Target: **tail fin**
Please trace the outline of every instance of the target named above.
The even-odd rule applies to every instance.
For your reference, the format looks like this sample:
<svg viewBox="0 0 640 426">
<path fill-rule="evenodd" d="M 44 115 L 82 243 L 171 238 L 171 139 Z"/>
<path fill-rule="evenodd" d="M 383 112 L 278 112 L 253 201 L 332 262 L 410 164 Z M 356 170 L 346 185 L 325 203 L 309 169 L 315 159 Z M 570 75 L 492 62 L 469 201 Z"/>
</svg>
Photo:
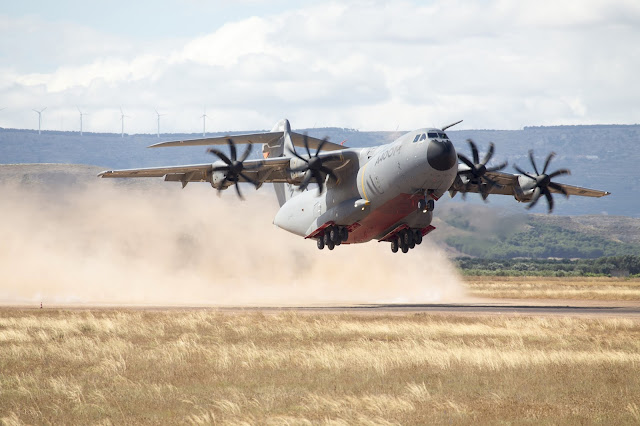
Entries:
<svg viewBox="0 0 640 426">
<path fill-rule="evenodd" d="M 287 119 L 283 119 L 276 124 L 272 130 L 272 132 L 280 131 L 284 132 L 282 138 L 273 145 L 263 145 L 263 154 L 266 157 L 293 157 L 290 153 L 294 148 L 290 134 L 291 130 L 289 121 Z M 281 206 L 297 194 L 296 187 L 293 185 L 286 183 L 274 183 L 274 186 L 280 207 Z"/>
</svg>

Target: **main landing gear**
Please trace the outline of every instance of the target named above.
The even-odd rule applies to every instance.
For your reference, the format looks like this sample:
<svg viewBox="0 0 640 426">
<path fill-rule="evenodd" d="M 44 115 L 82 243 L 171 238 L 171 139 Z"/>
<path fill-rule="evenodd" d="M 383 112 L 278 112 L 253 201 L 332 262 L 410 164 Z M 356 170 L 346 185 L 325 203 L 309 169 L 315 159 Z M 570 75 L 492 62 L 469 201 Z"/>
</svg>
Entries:
<svg viewBox="0 0 640 426">
<path fill-rule="evenodd" d="M 318 249 L 322 250 L 326 246 L 329 250 L 333 250 L 335 246 L 338 246 L 347 241 L 349 237 L 347 227 L 333 225 L 326 228 L 325 229 L 323 234 L 317 237 L 317 245 Z"/>
<path fill-rule="evenodd" d="M 435 203 L 433 199 L 426 200 L 424 199 L 419 199 L 417 205 L 417 210 L 420 212 L 425 213 L 429 211 L 433 211 L 435 207 Z"/>
<path fill-rule="evenodd" d="M 418 229 L 404 229 L 399 232 L 395 235 L 391 241 L 391 250 L 394 254 L 400 249 L 403 253 L 407 253 L 411 249 L 415 248 L 415 246 L 421 244 L 423 237 L 422 230 Z"/>
</svg>

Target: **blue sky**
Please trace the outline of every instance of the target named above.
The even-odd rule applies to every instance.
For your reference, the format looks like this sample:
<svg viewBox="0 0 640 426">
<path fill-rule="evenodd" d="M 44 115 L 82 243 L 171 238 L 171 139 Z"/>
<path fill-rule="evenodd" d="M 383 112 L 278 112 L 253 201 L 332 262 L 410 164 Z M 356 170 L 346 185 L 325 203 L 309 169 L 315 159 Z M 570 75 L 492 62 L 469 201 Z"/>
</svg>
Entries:
<svg viewBox="0 0 640 426">
<path fill-rule="evenodd" d="M 43 116 L 43 129 L 74 130 L 79 126 L 78 107 L 89 114 L 84 117 L 85 131 L 119 131 L 121 106 L 129 118 L 126 132 L 156 132 L 155 107 L 163 114 L 161 125 L 165 132 L 197 132 L 203 126 L 200 117 L 206 107 L 210 130 L 267 129 L 280 118 L 288 117 L 294 127 L 336 126 L 373 130 L 409 129 L 466 120 L 459 128 L 491 128 L 516 129 L 526 125 L 640 123 L 640 86 L 635 82 L 640 63 L 640 2 L 623 0 L 541 1 L 357 1 L 326 2 L 256 1 L 144 1 L 133 2 L 28 1 L 5 4 L 0 11 L 0 109 L 0 127 L 35 128 L 38 120 L 32 108 L 48 107 Z"/>
</svg>

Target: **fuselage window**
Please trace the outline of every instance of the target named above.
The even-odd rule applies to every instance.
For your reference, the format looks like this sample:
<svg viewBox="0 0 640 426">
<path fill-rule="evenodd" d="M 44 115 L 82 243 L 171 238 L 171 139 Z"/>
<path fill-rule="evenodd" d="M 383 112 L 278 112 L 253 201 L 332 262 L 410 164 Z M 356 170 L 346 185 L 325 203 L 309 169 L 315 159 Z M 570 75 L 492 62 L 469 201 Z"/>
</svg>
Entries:
<svg viewBox="0 0 640 426">
<path fill-rule="evenodd" d="M 433 139 L 438 138 L 438 133 L 433 132 L 429 132 L 428 135 L 429 139 Z"/>
</svg>

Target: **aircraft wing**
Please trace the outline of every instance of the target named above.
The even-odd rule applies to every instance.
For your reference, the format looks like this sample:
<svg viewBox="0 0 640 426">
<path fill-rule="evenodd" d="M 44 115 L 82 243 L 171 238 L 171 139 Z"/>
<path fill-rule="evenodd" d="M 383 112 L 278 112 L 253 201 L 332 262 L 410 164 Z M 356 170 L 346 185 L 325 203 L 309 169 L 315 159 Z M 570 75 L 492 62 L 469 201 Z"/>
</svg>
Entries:
<svg viewBox="0 0 640 426">
<path fill-rule="evenodd" d="M 164 177 L 166 181 L 177 181 L 182 182 L 184 187 L 189 182 L 200 182 L 211 181 L 211 175 L 215 167 L 226 165 L 220 161 L 215 163 L 178 166 L 133 169 L 115 170 L 101 172 L 98 176 L 104 178 L 125 178 L 148 177 Z M 261 183 L 286 181 L 286 174 L 284 173 L 288 167 L 290 158 L 282 157 L 260 160 L 247 160 L 243 163 L 246 169 L 242 173 Z M 246 180 L 240 177 L 241 182 Z"/>
<path fill-rule="evenodd" d="M 102 171 L 98 176 L 104 178 L 127 178 L 150 177 L 164 177 L 164 181 L 171 181 L 182 182 L 183 187 L 190 182 L 212 182 L 214 169 L 225 165 L 221 160 L 214 163 L 178 166 L 131 169 Z M 291 157 L 275 157 L 261 160 L 247 160 L 243 162 L 244 169 L 242 173 L 261 185 L 266 182 L 271 183 L 283 182 L 281 183 L 291 182 L 291 173 L 289 169 Z M 339 154 L 319 154 L 326 159 L 325 164 L 339 175 L 341 170 L 351 160 L 341 153 Z M 242 182 L 247 182 L 245 178 L 239 175 L 238 180 Z M 229 185 L 234 183 L 228 181 Z"/>
<path fill-rule="evenodd" d="M 515 195 L 522 191 L 520 187 L 519 174 L 513 174 L 496 171 L 497 172 L 487 172 L 483 175 L 502 186 L 496 186 L 487 189 L 485 193 L 490 194 Z M 560 186 L 570 195 L 593 197 L 602 197 L 610 194 L 610 192 L 575 186 L 559 183 L 556 184 Z M 468 192 L 481 193 L 480 186 L 473 184 L 466 186 L 462 184 L 457 178 L 450 190 L 457 192 Z M 552 193 L 561 193 L 557 189 L 549 188 Z M 460 170 L 468 170 L 465 165 L 460 165 Z"/>
<path fill-rule="evenodd" d="M 262 133 L 235 135 L 209 138 L 204 138 L 187 140 L 162 142 L 151 145 L 149 148 L 167 147 L 190 146 L 226 145 L 229 138 L 236 144 L 245 144 L 249 143 L 260 144 L 273 144 L 283 136 L 284 132 L 270 132 L 266 133 Z M 304 139 L 305 135 L 293 132 L 290 133 L 293 145 L 297 147 L 304 147 Z M 323 147 L 323 151 L 328 151 L 341 150 L 346 148 L 345 146 L 326 141 Z M 307 136 L 309 148 L 316 149 L 322 143 L 322 139 Z"/>
</svg>

